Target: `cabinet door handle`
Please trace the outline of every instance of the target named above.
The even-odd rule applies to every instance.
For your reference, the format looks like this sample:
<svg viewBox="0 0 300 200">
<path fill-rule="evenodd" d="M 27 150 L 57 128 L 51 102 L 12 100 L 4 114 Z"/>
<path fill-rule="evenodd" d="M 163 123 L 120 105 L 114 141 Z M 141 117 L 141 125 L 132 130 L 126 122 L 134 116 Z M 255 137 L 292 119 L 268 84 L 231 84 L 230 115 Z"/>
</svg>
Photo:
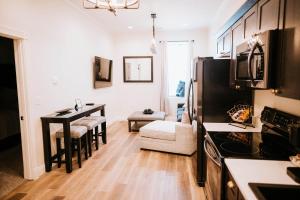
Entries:
<svg viewBox="0 0 300 200">
<path fill-rule="evenodd" d="M 281 92 L 277 89 L 273 89 L 270 91 L 274 94 L 279 94 Z"/>
<path fill-rule="evenodd" d="M 262 61 L 261 65 L 264 66 L 264 52 L 262 46 L 259 44 L 258 40 L 257 43 L 256 41 L 250 51 L 248 58 L 248 74 L 250 78 L 250 80 L 254 88 L 256 85 L 256 83 L 253 76 L 252 65 L 252 59 L 253 59 L 255 54 L 255 50 L 257 49 L 259 50 L 259 54 L 261 57 L 261 63 Z M 255 66 L 256 68 L 256 65 Z"/>
<path fill-rule="evenodd" d="M 234 185 L 233 181 L 228 181 L 227 184 L 227 186 L 231 189 L 235 187 L 235 183 Z"/>
</svg>

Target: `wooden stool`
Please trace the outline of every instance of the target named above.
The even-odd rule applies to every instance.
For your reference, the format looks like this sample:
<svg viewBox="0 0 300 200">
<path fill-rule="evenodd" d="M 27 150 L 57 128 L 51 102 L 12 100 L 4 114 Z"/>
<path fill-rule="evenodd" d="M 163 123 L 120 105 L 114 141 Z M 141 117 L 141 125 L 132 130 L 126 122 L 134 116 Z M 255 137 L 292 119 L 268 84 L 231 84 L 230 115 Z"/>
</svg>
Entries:
<svg viewBox="0 0 300 200">
<path fill-rule="evenodd" d="M 96 120 L 86 119 L 88 118 L 83 118 L 79 120 L 74 123 L 73 125 L 78 126 L 83 126 L 87 128 L 88 140 L 88 146 L 89 156 L 92 156 L 92 150 L 93 134 L 93 129 L 98 126 L 98 122 Z M 98 138 L 96 135 L 96 150 L 98 150 Z"/>
<path fill-rule="evenodd" d="M 81 159 L 82 143 L 82 139 L 84 139 L 85 159 L 88 159 L 88 155 L 87 150 L 88 152 L 88 147 L 87 128 L 84 126 L 73 126 L 73 124 L 70 128 L 70 130 L 72 141 L 72 146 L 76 146 L 76 149 L 73 150 L 77 151 L 77 160 L 79 167 L 80 169 L 81 167 Z M 61 158 L 64 153 L 64 149 L 61 148 L 61 138 L 65 137 L 64 136 L 63 129 L 60 129 L 60 130 L 56 132 L 56 138 L 57 154 L 57 158 L 58 168 L 62 167 L 61 166 L 61 163 L 66 161 L 62 161 Z"/>
<path fill-rule="evenodd" d="M 102 142 L 105 144 L 107 143 L 106 130 L 106 118 L 102 116 L 91 116 L 84 118 L 86 119 L 98 121 L 97 122 L 98 125 L 95 128 L 95 130 L 94 135 L 93 135 L 96 142 L 96 145 L 98 145 L 97 143 L 98 143 L 97 141 L 99 136 L 103 137 L 102 138 Z M 101 130 L 99 133 L 98 130 L 98 126 L 101 125 Z M 98 137 L 96 134 L 98 133 Z M 96 147 L 97 149 L 97 146 Z"/>
</svg>

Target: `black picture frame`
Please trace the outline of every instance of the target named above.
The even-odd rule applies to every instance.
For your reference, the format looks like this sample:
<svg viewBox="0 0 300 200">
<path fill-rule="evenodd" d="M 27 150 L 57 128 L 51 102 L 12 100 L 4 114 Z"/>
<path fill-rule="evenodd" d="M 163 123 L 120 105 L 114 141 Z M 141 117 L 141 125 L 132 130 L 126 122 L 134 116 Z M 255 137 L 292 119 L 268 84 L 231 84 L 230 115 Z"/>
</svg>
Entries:
<svg viewBox="0 0 300 200">
<path fill-rule="evenodd" d="M 127 83 L 152 83 L 153 81 L 153 56 L 124 56 L 123 59 L 123 81 Z M 147 80 L 127 80 L 126 77 L 126 60 L 128 59 L 150 59 L 151 63 L 150 65 L 151 69 L 151 79 Z"/>
</svg>

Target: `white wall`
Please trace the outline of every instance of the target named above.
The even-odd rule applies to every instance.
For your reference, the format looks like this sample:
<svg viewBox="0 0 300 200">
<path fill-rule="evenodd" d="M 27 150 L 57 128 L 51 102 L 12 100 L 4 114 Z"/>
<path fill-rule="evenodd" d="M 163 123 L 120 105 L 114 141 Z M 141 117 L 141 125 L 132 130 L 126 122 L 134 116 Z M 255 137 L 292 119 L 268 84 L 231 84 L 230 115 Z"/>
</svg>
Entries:
<svg viewBox="0 0 300 200">
<path fill-rule="evenodd" d="M 161 66 L 162 66 L 160 54 L 154 55 L 154 64 L 153 68 L 154 72 L 154 83 L 123 83 L 123 56 L 141 56 L 152 55 L 150 51 L 150 47 L 152 36 L 152 32 L 136 32 L 133 28 L 131 31 L 117 34 L 114 39 L 115 43 L 114 77 L 115 82 L 114 83 L 118 92 L 122 97 L 119 107 L 119 113 L 118 115 L 119 119 L 126 119 L 129 114 L 137 110 L 142 110 L 146 108 L 150 108 L 154 110 L 160 110 L 160 100 Z M 208 49 L 208 29 L 196 29 L 198 30 L 176 31 L 161 31 L 157 33 L 157 41 L 164 40 L 168 41 L 181 40 L 195 40 L 194 45 L 194 56 L 206 56 L 209 54 Z M 169 109 L 171 115 L 175 115 L 174 109 L 176 109 L 178 98 L 172 98 L 169 102 Z"/>
<path fill-rule="evenodd" d="M 300 100 L 295 100 L 293 99 L 280 97 L 272 94 L 270 90 L 265 90 L 261 91 L 255 91 L 255 98 L 254 102 L 255 106 L 255 115 L 259 115 L 262 110 L 264 106 L 269 106 L 293 114 L 300 116 Z M 210 28 L 210 54 L 215 56 L 216 50 L 216 34 L 220 29 L 226 22 L 239 8 L 246 0 L 224 0 L 218 11 L 213 23 Z"/>
<path fill-rule="evenodd" d="M 25 70 L 29 107 L 29 119 L 30 138 L 33 162 L 33 173 L 30 178 L 35 178 L 43 173 L 43 148 L 41 124 L 40 117 L 56 110 L 75 105 L 74 98 L 81 98 L 83 102 L 90 102 L 103 103 L 107 104 L 107 117 L 109 121 L 113 121 L 118 112 L 114 106 L 122 102 L 120 94 L 114 92 L 114 87 L 97 90 L 93 89 L 92 76 L 92 64 L 93 56 L 97 55 L 112 59 L 113 57 L 113 41 L 110 34 L 101 29 L 98 22 L 80 12 L 65 0 L 56 0 L 46 1 L 28 0 L 24 1 L 18 0 L 0 0 L 0 30 L 9 29 L 24 33 L 27 37 L 24 42 L 25 64 Z M 57 80 L 57 84 L 52 83 Z"/>
</svg>

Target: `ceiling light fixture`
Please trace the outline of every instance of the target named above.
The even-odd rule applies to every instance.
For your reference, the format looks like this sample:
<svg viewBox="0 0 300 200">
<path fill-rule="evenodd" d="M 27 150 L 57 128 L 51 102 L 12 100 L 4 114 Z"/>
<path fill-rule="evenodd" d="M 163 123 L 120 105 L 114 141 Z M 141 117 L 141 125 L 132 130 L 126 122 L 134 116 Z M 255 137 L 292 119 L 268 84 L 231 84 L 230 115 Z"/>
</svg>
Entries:
<svg viewBox="0 0 300 200">
<path fill-rule="evenodd" d="M 137 9 L 139 8 L 140 0 L 83 0 L 83 7 L 86 9 L 106 9 L 111 12 L 116 16 L 116 10 L 119 9 Z"/>
<path fill-rule="evenodd" d="M 152 30 L 153 36 L 151 43 L 150 50 L 152 53 L 152 54 L 156 54 L 157 52 L 157 47 L 155 37 L 155 20 L 157 16 L 156 13 L 151 13 L 151 17 L 153 22 Z"/>
<path fill-rule="evenodd" d="M 133 26 L 129 26 L 126 28 L 130 29 L 133 29 Z"/>
</svg>

